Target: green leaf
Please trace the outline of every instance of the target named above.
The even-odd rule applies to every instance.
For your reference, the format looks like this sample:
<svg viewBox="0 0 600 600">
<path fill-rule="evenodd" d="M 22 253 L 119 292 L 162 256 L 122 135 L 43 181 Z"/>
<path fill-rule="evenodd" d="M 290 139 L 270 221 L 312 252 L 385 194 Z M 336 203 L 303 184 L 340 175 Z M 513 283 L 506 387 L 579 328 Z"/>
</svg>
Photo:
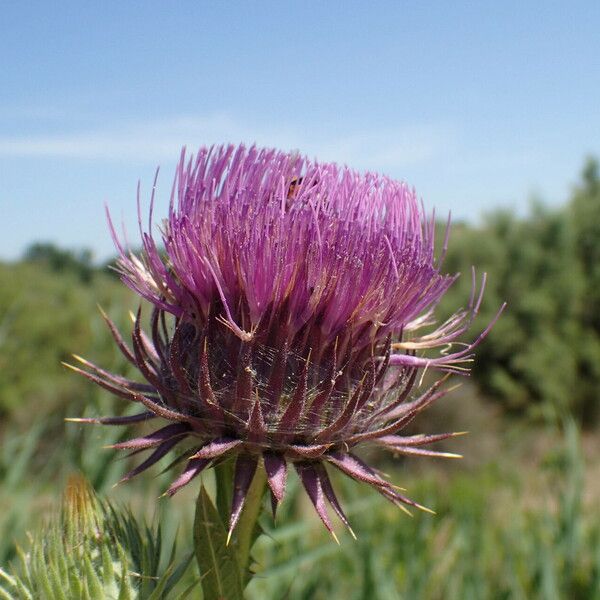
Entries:
<svg viewBox="0 0 600 600">
<path fill-rule="evenodd" d="M 148 598 L 148 600 L 161 600 L 165 594 L 165 590 L 168 580 L 174 569 L 174 565 L 171 565 L 163 575 L 158 582 L 152 593 Z"/>
<path fill-rule="evenodd" d="M 229 523 L 229 518 L 231 510 L 232 495 L 233 491 L 234 468 L 235 460 L 229 459 L 215 466 L 213 470 L 215 475 L 217 492 L 216 499 L 216 507 L 221 518 L 224 527 L 227 528 Z"/>
<path fill-rule="evenodd" d="M 201 588 L 201 584 L 200 580 L 196 580 L 189 586 L 180 594 L 179 594 L 175 600 L 187 600 L 193 592 L 197 591 Z"/>
<path fill-rule="evenodd" d="M 75 597 L 80 597 L 82 593 L 82 586 L 81 582 L 79 578 L 80 576 L 74 568 L 69 574 L 68 579 L 69 589 L 71 594 Z"/>
<path fill-rule="evenodd" d="M 101 550 L 102 560 L 102 570 L 103 578 L 105 582 L 109 582 L 113 581 L 114 577 L 113 560 L 111 556 L 107 546 L 103 545 Z"/>
<path fill-rule="evenodd" d="M 52 587 L 51 583 L 48 577 L 48 572 L 44 569 L 38 569 L 39 577 L 39 581 L 40 587 L 43 593 L 43 597 L 49 600 L 53 600 L 54 596 L 54 591 Z M 43 565 L 45 562 L 41 545 L 35 550 L 34 559 L 39 565 Z"/>
<path fill-rule="evenodd" d="M 53 589 L 53 596 L 52 596 L 54 600 L 68 600 L 64 592 L 62 583 L 60 575 L 57 569 L 56 565 L 51 565 L 49 569 L 49 576 Z"/>
<path fill-rule="evenodd" d="M 15 578 L 11 576 L 7 573 L 0 567 L 0 579 L 6 580 L 13 588 L 17 586 L 17 582 Z M 0 580 L 0 598 L 2 600 L 15 600 L 14 596 L 11 595 L 6 589 L 2 587 L 2 584 Z"/>
<path fill-rule="evenodd" d="M 20 579 L 18 579 L 17 582 L 17 587 L 20 595 L 20 599 L 33 600 L 33 596 L 31 594 L 24 586 Z"/>
<path fill-rule="evenodd" d="M 5 600 L 15 600 L 13 599 L 15 598 L 2 588 L 0 586 L 0 599 Z"/>
<path fill-rule="evenodd" d="M 168 578 L 168 580 L 164 590 L 166 596 L 177 584 L 180 581 L 187 570 L 195 554 L 192 552 L 181 561 L 177 567 L 173 569 Z M 175 557 L 173 552 L 168 564 L 175 565 Z"/>
<path fill-rule="evenodd" d="M 194 538 L 196 558 L 199 566 L 205 600 L 243 600 L 243 595 L 239 566 L 234 547 L 226 545 L 227 537 L 227 532 L 217 511 L 203 486 L 201 488 L 197 503 L 194 527 Z"/>
</svg>

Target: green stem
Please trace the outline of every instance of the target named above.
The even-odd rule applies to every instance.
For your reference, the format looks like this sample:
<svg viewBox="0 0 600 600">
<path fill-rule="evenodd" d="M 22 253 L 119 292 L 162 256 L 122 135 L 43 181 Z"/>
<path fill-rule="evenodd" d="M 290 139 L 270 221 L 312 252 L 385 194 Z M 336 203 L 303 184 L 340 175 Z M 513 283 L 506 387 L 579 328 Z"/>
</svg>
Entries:
<svg viewBox="0 0 600 600">
<path fill-rule="evenodd" d="M 247 583 L 250 577 L 249 570 L 250 552 L 253 544 L 260 532 L 257 523 L 262 507 L 262 501 L 266 485 L 266 475 L 263 464 L 259 464 L 245 501 L 243 510 L 233 536 L 229 545 L 234 548 L 240 570 L 240 574 L 243 582 Z M 224 527 L 228 528 L 231 509 L 235 460 L 231 459 L 217 465 L 214 469 L 216 481 L 216 506 Z"/>
<path fill-rule="evenodd" d="M 229 517 L 231 508 L 235 459 L 230 459 L 221 463 L 214 467 L 215 478 L 216 482 L 216 507 L 226 531 L 229 525 Z"/>
<path fill-rule="evenodd" d="M 256 472 L 248 493 L 240 519 L 237 528 L 237 551 L 242 579 L 246 583 L 250 577 L 249 568 L 250 552 L 253 544 L 260 533 L 258 522 L 262 506 L 262 501 L 265 489 L 266 481 L 266 474 L 263 465 L 260 464 Z"/>
</svg>

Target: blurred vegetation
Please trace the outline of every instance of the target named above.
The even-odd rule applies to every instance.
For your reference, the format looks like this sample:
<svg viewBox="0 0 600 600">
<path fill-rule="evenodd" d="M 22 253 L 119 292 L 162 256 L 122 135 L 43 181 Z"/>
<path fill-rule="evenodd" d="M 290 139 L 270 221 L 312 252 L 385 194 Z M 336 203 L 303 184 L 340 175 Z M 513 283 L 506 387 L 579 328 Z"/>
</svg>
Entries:
<svg viewBox="0 0 600 600">
<path fill-rule="evenodd" d="M 441 316 L 464 304 L 470 293 L 470 265 L 488 273 L 487 291 L 475 327 L 483 328 L 505 299 L 509 307 L 479 350 L 471 386 L 426 415 L 418 427 L 427 430 L 471 428 L 462 465 L 436 470 L 429 461 L 387 462 L 381 465 L 398 483 L 409 486 L 412 496 L 436 509 L 438 516 L 418 515 L 409 520 L 370 491 L 336 477 L 360 540 L 356 543 L 344 535 L 341 549 L 328 539 L 301 494 L 292 493 L 281 508 L 276 528 L 268 518 L 256 554 L 258 576 L 251 584 L 248 597 L 303 599 L 336 598 L 365 599 L 600 599 L 600 520 L 596 507 L 600 469 L 598 434 L 600 382 L 600 175 L 597 162 L 589 160 L 567 204 L 555 210 L 534 202 L 525 218 L 497 211 L 477 225 L 453 224 L 445 270 L 464 273 L 440 305 Z M 129 532 L 139 531 L 143 541 L 155 525 L 143 526 L 144 516 L 159 519 L 166 539 L 180 539 L 179 546 L 164 545 L 160 561 L 146 574 L 158 581 L 171 565 L 185 562 L 197 486 L 171 500 L 157 500 L 172 475 L 159 469 L 113 491 L 111 487 L 131 465 L 129 459 L 119 460 L 101 446 L 125 439 L 132 431 L 64 423 L 64 417 L 118 414 L 131 408 L 61 367 L 73 351 L 116 372 L 133 375 L 112 340 L 96 306 L 100 304 L 125 332 L 138 301 L 105 266 L 95 266 L 89 251 L 74 252 L 41 242 L 30 247 L 19 262 L 0 264 L 0 567 L 6 575 L 0 578 L 0 598 L 21 597 L 10 583 L 51 558 L 30 553 L 28 566 L 19 557 L 17 547 L 30 548 L 26 531 L 48 531 L 50 555 L 61 545 L 54 523 L 40 530 L 41 520 L 53 512 L 59 492 L 73 473 L 83 473 L 100 496 L 126 501 L 138 519 Z M 114 569 L 98 560 L 80 579 L 112 586 L 116 591 L 131 585 L 131 597 L 140 597 L 140 580 L 122 578 L 123 570 L 138 572 L 135 556 L 124 557 L 115 544 L 111 557 Z M 175 591 L 183 591 L 199 577 L 194 562 L 187 569 Z M 588 451 L 584 460 L 578 430 L 583 429 Z"/>
<path fill-rule="evenodd" d="M 114 314 L 114 318 L 126 327 L 127 310 L 135 307 L 132 294 L 113 276 L 100 269 L 93 269 L 76 255 L 47 245 L 36 244 L 26 252 L 24 260 L 13 264 L 0 264 L 0 417 L 15 418 L 47 415 L 61 411 L 75 400 L 89 395 L 89 390 L 79 378 L 66 376 L 60 361 L 69 361 L 73 352 L 93 356 L 108 365 L 118 368 L 125 367 L 101 317 L 97 305 Z"/>
<path fill-rule="evenodd" d="M 458 475 L 445 483 L 431 474 L 418 478 L 404 475 L 402 483 L 409 486 L 411 494 L 427 501 L 436 511 L 436 516 L 415 515 L 413 519 L 399 515 L 395 507 L 355 483 L 341 478 L 336 482 L 350 502 L 347 512 L 359 539 L 355 542 L 346 534 L 338 547 L 319 527 L 310 528 L 296 516 L 298 507 L 288 505 L 278 528 L 265 519 L 264 527 L 270 534 L 259 540 L 256 555 L 258 562 L 266 567 L 250 584 L 250 598 L 309 600 L 344 598 L 352 600 L 473 600 L 501 599 L 539 600 L 598 600 L 600 596 L 600 523 L 582 512 L 583 469 L 576 424 L 567 421 L 561 442 L 546 458 L 540 490 L 547 493 L 528 508 L 525 482 L 495 462 L 469 475 Z"/>
<path fill-rule="evenodd" d="M 462 276 L 446 296 L 441 309 L 447 313 L 467 298 L 471 283 L 468 271 L 471 264 L 488 273 L 488 283 L 478 324 L 481 329 L 492 318 L 502 301 L 509 303 L 507 309 L 478 352 L 473 376 L 486 396 L 496 400 L 507 412 L 532 418 L 557 421 L 571 413 L 584 425 L 594 424 L 599 418 L 600 362 L 600 180 L 597 161 L 589 160 L 584 169 L 582 179 L 566 206 L 552 210 L 535 201 L 527 218 L 518 218 L 509 212 L 501 211 L 487 216 L 482 225 L 477 227 L 460 224 L 453 226 L 445 268 L 450 272 L 463 272 Z"/>
<path fill-rule="evenodd" d="M 551 427 L 544 433 L 551 442 L 525 471 L 522 457 L 513 449 L 463 473 L 459 467 L 423 471 L 413 468 L 415 461 L 390 461 L 384 465 L 392 478 L 409 489 L 410 495 L 435 509 L 436 516 L 418 512 L 410 519 L 368 487 L 331 473 L 359 541 L 355 541 L 339 526 L 340 547 L 331 539 L 314 513 L 295 475 L 289 478 L 289 492 L 274 524 L 266 504 L 261 524 L 264 533 L 253 551 L 255 576 L 246 592 L 249 600 L 269 599 L 312 600 L 347 598 L 351 600 L 600 600 L 600 524 L 595 497 L 585 499 L 585 467 L 577 425 L 568 420 L 561 429 Z M 46 474 L 33 484 L 27 476 L 19 487 L 18 512 L 32 517 L 43 491 L 54 518 L 28 541 L 23 532 L 10 529 L 10 512 L 0 511 L 0 594 L 0 598 L 42 600 L 89 598 L 93 600 L 203 597 L 195 585 L 199 578 L 197 563 L 190 559 L 191 518 L 198 484 L 180 496 L 162 502 L 160 510 L 147 526 L 143 519 L 149 506 L 158 504 L 157 493 L 166 486 L 166 479 L 153 480 L 150 475 L 124 487 L 131 510 L 101 502 L 92 517 L 83 515 L 84 524 L 71 530 L 56 511 L 57 483 Z M 100 453 L 91 451 L 90 473 L 103 469 Z M 12 465 L 5 465 L 5 478 L 17 482 Z M 76 560 L 83 543 L 91 560 Z M 203 484 L 212 489 L 212 471 L 201 477 Z M 84 540 L 75 544 L 68 536 L 83 534 Z M 93 590 L 89 596 L 73 590 Z M 22 543 L 22 550 L 14 546 L 15 539 Z M 26 463 L 24 472 L 29 473 L 32 463 Z M 86 534 L 91 521 L 93 535 Z M 59 588 L 66 592 L 63 597 L 55 591 Z M 86 444 L 109 441 L 96 439 Z"/>
</svg>

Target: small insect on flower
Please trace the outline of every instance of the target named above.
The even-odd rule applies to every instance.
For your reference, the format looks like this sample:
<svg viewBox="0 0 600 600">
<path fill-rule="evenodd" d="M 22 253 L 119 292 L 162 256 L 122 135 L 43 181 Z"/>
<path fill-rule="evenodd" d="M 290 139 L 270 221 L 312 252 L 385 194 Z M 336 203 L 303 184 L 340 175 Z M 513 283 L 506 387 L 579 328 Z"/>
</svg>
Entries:
<svg viewBox="0 0 600 600">
<path fill-rule="evenodd" d="M 194 160 L 181 156 L 168 215 L 157 243 L 150 230 L 144 231 L 140 222 L 142 249 L 138 257 L 122 245 L 110 224 L 119 253 L 118 268 L 124 283 L 152 305 L 149 335 L 141 329 L 141 309 L 135 318 L 129 347 L 107 316 L 106 320 L 119 348 L 146 380 L 143 384 L 109 372 L 81 358 L 84 369 L 73 368 L 118 396 L 139 404 L 144 410 L 132 416 L 77 419 L 85 422 L 127 425 L 156 418 L 170 422 L 150 434 L 113 445 L 131 451 L 151 450 L 149 457 L 123 479 L 131 479 L 179 445 L 187 462 L 166 493 L 172 495 L 207 468 L 235 456 L 234 490 L 229 529 L 235 529 L 256 470 L 264 464 L 274 510 L 284 498 L 288 468 L 292 464 L 324 525 L 332 532 L 327 503 L 348 528 L 348 521 L 334 492 L 328 472 L 331 467 L 371 486 L 394 504 L 420 507 L 354 452 L 360 445 L 375 444 L 396 454 L 455 457 L 423 447 L 458 434 L 401 436 L 401 432 L 423 409 L 450 391 L 442 386 L 451 373 L 466 373 L 475 347 L 486 336 L 493 322 L 472 342 L 453 350 L 456 340 L 466 332 L 479 309 L 486 277 L 475 295 L 475 275 L 470 304 L 434 329 L 433 309 L 456 277 L 440 273 L 448 235 L 438 258 L 434 254 L 434 218 L 427 219 L 414 192 L 404 184 L 382 176 L 311 161 L 299 155 L 264 149 L 227 146 L 201 149 Z M 427 368 L 447 372 L 428 389 L 417 393 L 420 372 Z"/>
</svg>

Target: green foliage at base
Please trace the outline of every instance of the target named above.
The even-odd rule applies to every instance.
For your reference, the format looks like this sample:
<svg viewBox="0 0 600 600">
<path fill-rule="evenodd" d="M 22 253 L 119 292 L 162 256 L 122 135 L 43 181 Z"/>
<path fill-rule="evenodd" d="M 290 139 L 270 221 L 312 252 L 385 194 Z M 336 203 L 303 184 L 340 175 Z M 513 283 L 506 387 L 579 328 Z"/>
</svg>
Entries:
<svg viewBox="0 0 600 600">
<path fill-rule="evenodd" d="M 84 282 L 71 271 L 57 272 L 49 270 L 44 263 L 22 262 L 11 264 L 0 263 L 0 423 L 17 419 L 28 421 L 63 411 L 65 407 L 92 395 L 86 382 L 81 378 L 67 375 L 61 361 L 71 362 L 71 353 L 89 356 L 106 367 L 124 371 L 126 366 L 99 313 L 98 304 L 111 313 L 123 328 L 127 326 L 128 310 L 135 306 L 130 292 L 116 279 L 100 272 L 90 281 Z"/>
<path fill-rule="evenodd" d="M 566 206 L 552 210 L 536 202 L 527 217 L 520 218 L 509 212 L 498 212 L 487 216 L 479 227 L 457 224 L 452 229 L 445 269 L 463 274 L 443 300 L 441 313 L 449 314 L 468 299 L 471 282 L 470 267 L 475 264 L 479 273 L 488 272 L 488 283 L 481 313 L 475 325 L 482 330 L 505 300 L 509 306 L 486 340 L 478 350 L 473 375 L 485 393 L 497 401 L 508 413 L 557 422 L 570 413 L 586 425 L 594 424 L 600 416 L 600 184 L 597 162 L 591 161 L 585 167 L 581 183 Z"/>
<path fill-rule="evenodd" d="M 119 510 L 107 503 L 98 501 L 86 482 L 80 478 L 72 478 L 67 488 L 60 518 L 56 518 L 42 532 L 31 539 L 26 549 L 18 548 L 18 559 L 10 569 L 0 569 L 0 598 L 5 600 L 180 600 L 189 597 L 195 585 L 185 590 L 176 592 L 175 588 L 188 566 L 191 556 L 177 565 L 174 561 L 176 547 L 172 546 L 168 566 L 163 566 L 161 526 L 150 527 L 140 522 L 128 511 Z"/>
<path fill-rule="evenodd" d="M 414 472 L 393 460 L 379 466 L 397 483 L 407 487 L 412 497 L 436 510 L 436 515 L 417 513 L 410 519 L 367 487 L 340 477 L 333 479 L 358 538 L 357 542 L 339 528 L 340 547 L 328 536 L 299 488 L 297 477 L 289 476 L 289 495 L 280 507 L 275 525 L 266 507 L 260 524 L 264 533 L 253 546 L 253 578 L 244 593 L 249 600 L 513 600 L 600 600 L 600 526 L 595 503 L 583 500 L 584 469 L 576 427 L 570 422 L 564 430 L 547 433 L 553 448 L 541 453 L 533 465 L 518 454 L 506 455 L 470 470 L 460 463 L 439 471 Z M 122 487 L 136 515 L 154 512 L 160 502 L 160 526 L 148 526 L 127 511 L 107 509 L 79 521 L 75 532 L 94 532 L 83 536 L 83 544 L 73 543 L 64 532 L 64 515 L 45 528 L 34 518 L 55 499 L 56 476 L 23 477 L 32 464 L 26 459 L 28 443 L 22 439 L 20 445 L 10 443 L 18 460 L 6 461 L 2 480 L 11 484 L 10 489 L 0 486 L 0 505 L 14 510 L 0 510 L 0 553 L 12 559 L 0 559 L 2 600 L 28 598 L 17 587 L 17 580 L 38 600 L 61 596 L 44 596 L 44 585 L 58 578 L 66 590 L 70 584 L 63 573 L 75 572 L 82 589 L 101 589 L 108 599 L 130 586 L 133 598 L 148 600 L 160 582 L 182 575 L 177 585 L 164 598 L 172 599 L 192 585 L 189 598 L 202 598 L 199 582 L 211 567 L 200 570 L 190 556 L 193 546 L 191 521 L 194 501 L 201 485 L 214 486 L 212 471 L 174 499 L 158 499 L 173 474 L 167 473 L 167 479 L 153 479 L 150 474 Z M 179 527 L 178 548 L 162 540 L 164 530 L 173 532 Z M 10 550 L 16 537 L 24 548 L 15 556 Z M 504 432 L 507 445 L 523 431 Z M 112 451 L 95 449 L 92 454 L 112 456 Z M 35 532 L 30 542 L 24 534 L 25 526 Z M 78 549 L 90 560 L 76 561 Z M 69 599 L 78 599 L 76 586 Z M 114 498 L 115 491 L 106 490 L 106 496 Z M 222 526 L 220 544 L 226 536 Z M 50 578 L 48 565 L 56 572 Z M 112 566 L 107 566 L 106 549 Z M 482 432 L 468 437 L 484 437 Z"/>
</svg>

